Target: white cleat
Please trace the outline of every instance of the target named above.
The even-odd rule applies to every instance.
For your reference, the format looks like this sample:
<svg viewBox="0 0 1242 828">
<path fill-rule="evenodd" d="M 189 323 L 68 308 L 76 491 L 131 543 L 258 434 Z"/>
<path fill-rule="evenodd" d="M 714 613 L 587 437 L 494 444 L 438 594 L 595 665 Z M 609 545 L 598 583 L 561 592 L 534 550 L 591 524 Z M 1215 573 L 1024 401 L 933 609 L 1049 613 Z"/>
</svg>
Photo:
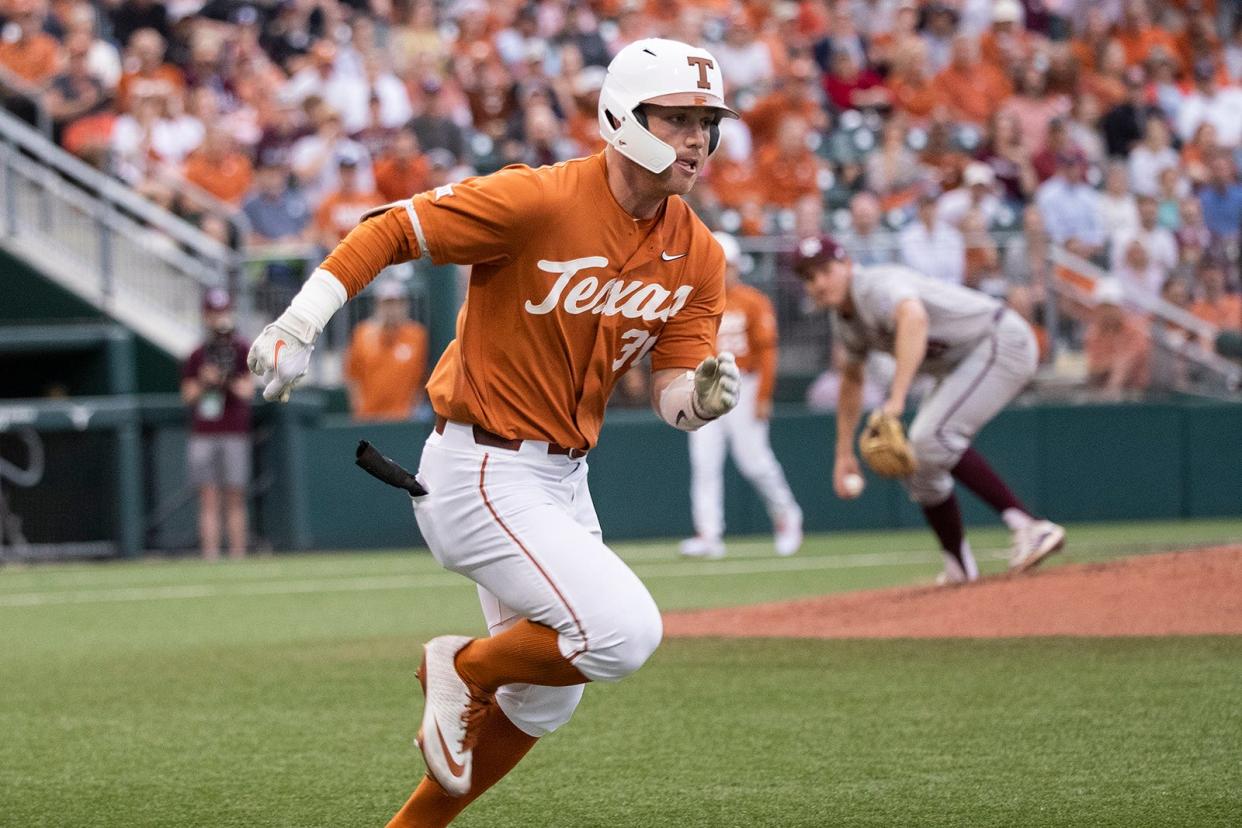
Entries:
<svg viewBox="0 0 1242 828">
<path fill-rule="evenodd" d="M 726 554 L 725 544 L 720 540 L 696 536 L 682 541 L 679 547 L 680 554 L 685 557 L 714 560 L 723 558 Z"/>
<path fill-rule="evenodd" d="M 801 510 L 792 509 L 782 515 L 776 521 L 774 545 L 776 554 L 782 557 L 791 556 L 798 552 L 803 542 L 802 519 Z"/>
<path fill-rule="evenodd" d="M 494 696 L 467 684 L 456 671 L 454 657 L 472 639 L 465 636 L 440 636 L 424 644 L 424 657 L 417 674 L 425 696 L 424 712 L 416 743 L 422 752 L 428 772 L 450 796 L 462 796 L 469 792 L 472 779 L 472 750 L 477 728 L 483 716 L 494 700 Z"/>
<path fill-rule="evenodd" d="M 1061 526 L 1046 520 L 1035 520 L 1024 527 L 1013 532 L 1013 544 L 1011 550 L 1009 568 L 1011 572 L 1025 572 L 1040 564 L 1044 559 L 1062 549 L 1065 543 L 1065 529 Z"/>
<path fill-rule="evenodd" d="M 978 568 L 968 541 L 963 541 L 960 559 L 943 551 L 941 552 L 944 562 L 944 570 L 936 576 L 935 582 L 936 586 L 955 586 L 973 582 L 979 579 Z"/>
</svg>

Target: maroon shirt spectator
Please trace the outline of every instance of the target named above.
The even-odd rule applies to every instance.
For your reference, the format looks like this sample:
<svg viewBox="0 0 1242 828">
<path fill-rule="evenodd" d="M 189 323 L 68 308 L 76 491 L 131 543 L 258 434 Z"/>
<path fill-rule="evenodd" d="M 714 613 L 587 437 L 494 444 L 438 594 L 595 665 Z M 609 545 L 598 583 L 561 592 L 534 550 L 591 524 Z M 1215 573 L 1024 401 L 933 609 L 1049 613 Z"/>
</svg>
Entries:
<svg viewBox="0 0 1242 828">
<path fill-rule="evenodd" d="M 830 72 L 824 76 L 823 83 L 824 90 L 834 107 L 840 110 L 855 109 L 880 108 L 890 106 L 890 95 L 880 76 L 868 67 L 860 69 L 851 51 L 847 49 L 838 49 L 833 52 Z"/>
<path fill-rule="evenodd" d="M 251 427 L 252 402 L 250 396 L 238 396 L 233 388 L 239 378 L 248 379 L 250 375 L 246 364 L 249 344 L 232 330 L 230 317 L 229 325 L 210 329 L 206 340 L 182 363 L 181 380 L 196 380 L 203 390 L 191 408 L 192 432 L 196 434 L 244 434 L 249 432 Z M 215 308 L 208 305 L 205 309 L 205 315 L 226 311 L 226 307 Z"/>
</svg>

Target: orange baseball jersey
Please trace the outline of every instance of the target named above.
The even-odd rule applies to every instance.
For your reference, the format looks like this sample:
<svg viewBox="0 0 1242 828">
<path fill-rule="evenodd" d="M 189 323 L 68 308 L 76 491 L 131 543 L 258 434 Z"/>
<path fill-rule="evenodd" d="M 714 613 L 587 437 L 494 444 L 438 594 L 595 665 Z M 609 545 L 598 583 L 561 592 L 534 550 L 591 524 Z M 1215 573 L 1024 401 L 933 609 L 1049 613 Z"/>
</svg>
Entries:
<svg viewBox="0 0 1242 828">
<path fill-rule="evenodd" d="M 458 316 L 456 339 L 448 346 L 428 381 L 428 396 L 437 415 L 479 425 L 506 438 L 543 440 L 585 450 L 596 444 L 611 390 L 619 377 L 650 353 L 652 370 L 693 368 L 713 353 L 724 302 L 724 256 L 718 244 L 681 198 L 668 197 L 655 218 L 637 221 L 621 208 L 608 187 L 605 155 L 601 154 L 534 169 L 518 165 L 414 196 L 357 227 L 323 264 L 354 295 L 383 265 L 428 253 L 435 264 L 473 264 L 466 300 Z"/>
<path fill-rule="evenodd" d="M 419 401 L 426 372 L 428 334 L 425 326 L 409 320 L 391 331 L 370 320 L 357 324 L 345 360 L 345 375 L 354 386 L 353 413 L 357 418 L 389 420 L 409 419 Z"/>
<path fill-rule="evenodd" d="M 778 334 L 773 306 L 767 296 L 756 288 L 740 283 L 726 287 L 726 304 L 717 338 L 717 348 L 721 351 L 730 351 L 735 355 L 739 369 L 745 373 L 758 373 L 760 377 L 759 400 L 770 400 L 774 387 L 776 371 Z"/>
</svg>

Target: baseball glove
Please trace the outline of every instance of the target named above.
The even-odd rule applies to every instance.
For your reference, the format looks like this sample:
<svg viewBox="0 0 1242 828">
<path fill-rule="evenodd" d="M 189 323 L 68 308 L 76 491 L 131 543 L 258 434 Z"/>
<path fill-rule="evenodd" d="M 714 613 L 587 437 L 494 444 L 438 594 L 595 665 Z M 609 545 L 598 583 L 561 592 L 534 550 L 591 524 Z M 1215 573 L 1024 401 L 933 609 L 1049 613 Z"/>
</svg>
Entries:
<svg viewBox="0 0 1242 828">
<path fill-rule="evenodd" d="M 866 464 L 880 476 L 891 478 L 905 478 L 915 471 L 917 464 L 900 420 L 877 410 L 872 412 L 859 438 L 859 451 Z"/>
</svg>

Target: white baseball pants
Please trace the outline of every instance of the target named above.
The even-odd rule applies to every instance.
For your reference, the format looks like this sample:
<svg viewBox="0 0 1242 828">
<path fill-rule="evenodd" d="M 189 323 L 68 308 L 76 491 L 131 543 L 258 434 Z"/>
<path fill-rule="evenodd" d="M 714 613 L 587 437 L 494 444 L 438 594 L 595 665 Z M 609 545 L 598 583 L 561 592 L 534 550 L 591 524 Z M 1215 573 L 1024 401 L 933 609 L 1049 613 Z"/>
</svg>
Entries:
<svg viewBox="0 0 1242 828">
<path fill-rule="evenodd" d="M 742 374 L 738 405 L 733 411 L 689 434 L 689 451 L 691 463 L 691 493 L 692 518 L 696 534 L 704 538 L 719 539 L 724 532 L 724 466 L 726 451 L 730 451 L 738 470 L 758 490 L 773 523 L 782 515 L 796 511 L 798 507 L 780 465 L 771 448 L 768 421 L 755 416 L 760 378 L 752 373 Z"/>
<path fill-rule="evenodd" d="M 1004 310 L 992 333 L 978 344 L 950 373 L 943 377 L 924 401 L 910 427 L 908 438 L 918 462 L 917 471 L 905 481 L 913 502 L 932 507 L 944 502 L 954 490 L 951 471 L 981 428 L 1006 406 L 1030 381 L 1038 366 L 1038 346 L 1034 333 L 1028 324 L 1012 310 Z"/>
<path fill-rule="evenodd" d="M 655 650 L 662 638 L 662 621 L 654 600 L 636 575 L 604 543 L 587 484 L 586 460 L 548 454 L 547 443 L 526 440 L 517 451 L 475 444 L 471 426 L 449 422 L 441 435 L 433 432 L 424 446 L 418 475 L 430 494 L 413 500 L 416 519 L 434 557 L 442 566 L 476 581 L 488 630 L 494 635 L 524 617 L 557 630 L 560 650 L 584 675 L 595 681 L 615 681 L 637 670 Z M 582 696 L 583 686 L 561 687 L 506 685 L 496 694 L 500 707 L 517 727 L 532 736 L 542 736 L 567 722 Z"/>
</svg>

